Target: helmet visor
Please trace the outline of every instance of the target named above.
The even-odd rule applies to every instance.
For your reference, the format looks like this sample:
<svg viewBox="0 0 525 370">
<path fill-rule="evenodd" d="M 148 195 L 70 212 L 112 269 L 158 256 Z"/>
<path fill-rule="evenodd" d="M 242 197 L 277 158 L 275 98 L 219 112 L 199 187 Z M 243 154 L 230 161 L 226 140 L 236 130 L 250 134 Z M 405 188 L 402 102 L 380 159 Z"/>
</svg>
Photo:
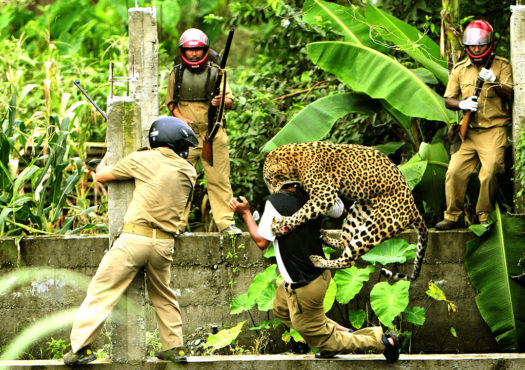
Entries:
<svg viewBox="0 0 525 370">
<path fill-rule="evenodd" d="M 479 28 L 470 28 L 465 30 L 463 37 L 463 41 L 464 45 L 468 46 L 473 45 L 485 45 L 489 44 L 493 41 L 492 38 L 493 33 L 489 31 Z"/>
</svg>

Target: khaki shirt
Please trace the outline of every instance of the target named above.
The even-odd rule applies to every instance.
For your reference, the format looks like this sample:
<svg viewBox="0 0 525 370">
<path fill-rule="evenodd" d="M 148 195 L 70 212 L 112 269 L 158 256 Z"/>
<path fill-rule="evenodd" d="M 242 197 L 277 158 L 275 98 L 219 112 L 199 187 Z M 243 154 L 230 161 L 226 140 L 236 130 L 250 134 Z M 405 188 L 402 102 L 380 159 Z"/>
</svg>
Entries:
<svg viewBox="0 0 525 370">
<path fill-rule="evenodd" d="M 209 102 L 189 101 L 184 101 L 180 100 L 178 104 L 181 115 L 193 121 L 196 126 L 205 126 L 207 129 L 208 119 L 208 111 L 210 103 Z M 165 101 L 166 105 L 174 101 L 173 92 L 174 94 L 175 78 L 175 68 L 170 73 L 166 97 Z M 233 95 L 227 80 L 226 85 L 226 92 L 225 97 L 228 98 L 233 99 Z M 221 93 L 224 91 L 221 83 Z"/>
<path fill-rule="evenodd" d="M 134 152 L 117 162 L 110 171 L 117 179 L 122 180 L 135 178 L 135 188 L 132 199 L 125 214 L 124 223 L 137 224 L 159 229 L 169 233 L 177 234 L 184 231 L 185 225 L 185 212 L 190 205 L 196 178 L 196 171 L 190 163 L 176 154 L 170 148 L 162 147 L 151 150 Z"/>
<path fill-rule="evenodd" d="M 497 82 L 493 84 L 485 82 L 479 95 L 478 100 L 478 111 L 471 115 L 471 126 L 487 128 L 507 125 L 511 120 L 508 104 L 494 91 L 493 86 L 496 84 L 503 84 L 512 88 L 512 83 L 511 66 L 507 59 L 496 56 L 491 67 L 497 78 Z M 474 64 L 467 58 L 459 63 L 452 70 L 444 96 L 446 98 L 452 98 L 459 99 L 459 95 L 464 99 L 473 96 L 477 79 L 482 67 Z"/>
</svg>

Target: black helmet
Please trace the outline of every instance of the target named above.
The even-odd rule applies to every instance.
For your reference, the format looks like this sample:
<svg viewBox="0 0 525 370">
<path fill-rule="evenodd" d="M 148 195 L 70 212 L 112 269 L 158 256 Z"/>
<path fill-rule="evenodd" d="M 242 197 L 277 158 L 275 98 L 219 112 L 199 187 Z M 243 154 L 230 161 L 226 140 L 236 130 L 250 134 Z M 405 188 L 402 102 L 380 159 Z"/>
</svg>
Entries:
<svg viewBox="0 0 525 370">
<path fill-rule="evenodd" d="M 188 147 L 196 147 L 198 144 L 198 140 L 192 129 L 183 121 L 174 117 L 162 117 L 155 120 L 151 125 L 149 132 L 149 139 L 150 147 L 153 148 L 164 146 L 168 147 L 181 157 L 186 159 L 188 156 Z"/>
</svg>

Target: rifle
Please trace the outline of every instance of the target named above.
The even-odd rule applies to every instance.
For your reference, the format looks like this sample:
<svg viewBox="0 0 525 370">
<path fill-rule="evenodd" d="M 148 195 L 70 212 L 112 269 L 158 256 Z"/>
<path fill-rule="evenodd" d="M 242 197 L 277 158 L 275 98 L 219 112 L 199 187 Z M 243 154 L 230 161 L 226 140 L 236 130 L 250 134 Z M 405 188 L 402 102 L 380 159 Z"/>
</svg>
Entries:
<svg viewBox="0 0 525 370">
<path fill-rule="evenodd" d="M 204 139 L 203 144 L 202 157 L 213 167 L 213 141 L 222 123 L 224 112 L 225 93 L 226 83 L 226 77 L 224 69 L 225 69 L 227 60 L 233 37 L 234 31 L 232 28 L 229 33 L 224 52 L 222 58 L 221 56 L 220 68 L 212 95 L 210 99 L 220 94 L 221 82 L 223 86 L 223 91 L 221 103 L 219 106 L 213 106 L 210 100 L 210 106 L 208 112 L 208 131 Z"/>
<path fill-rule="evenodd" d="M 89 101 L 102 116 L 103 117 L 105 121 L 107 121 L 107 117 L 103 110 L 100 108 L 80 85 L 79 82 L 79 80 L 75 80 L 74 83 L 81 92 Z"/>
<path fill-rule="evenodd" d="M 459 133 L 462 140 L 466 139 L 468 128 L 470 124 L 471 116 L 473 112 L 469 110 L 465 114 L 460 124 L 460 129 Z M 512 12 L 508 18 L 496 43 L 491 55 L 484 66 L 485 69 L 490 69 L 492 64 L 495 57 L 495 52 L 498 46 L 503 34 L 508 26 Z M 476 85 L 473 96 L 479 97 L 482 88 L 485 81 L 478 76 L 476 83 Z"/>
</svg>

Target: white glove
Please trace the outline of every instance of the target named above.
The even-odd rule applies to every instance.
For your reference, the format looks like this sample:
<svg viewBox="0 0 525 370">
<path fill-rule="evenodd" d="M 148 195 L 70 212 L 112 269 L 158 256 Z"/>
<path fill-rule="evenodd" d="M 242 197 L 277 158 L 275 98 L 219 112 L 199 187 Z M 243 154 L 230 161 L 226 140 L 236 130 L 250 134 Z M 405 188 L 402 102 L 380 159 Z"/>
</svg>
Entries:
<svg viewBox="0 0 525 370">
<path fill-rule="evenodd" d="M 496 77 L 494 73 L 491 69 L 482 68 L 482 69 L 479 74 L 479 78 L 480 78 L 485 81 L 488 82 L 492 83 L 496 81 Z"/>
<path fill-rule="evenodd" d="M 473 112 L 477 111 L 478 106 L 478 102 L 477 101 L 478 97 L 476 96 L 472 96 L 468 98 L 459 102 L 459 108 L 462 110 L 469 110 Z"/>
</svg>

